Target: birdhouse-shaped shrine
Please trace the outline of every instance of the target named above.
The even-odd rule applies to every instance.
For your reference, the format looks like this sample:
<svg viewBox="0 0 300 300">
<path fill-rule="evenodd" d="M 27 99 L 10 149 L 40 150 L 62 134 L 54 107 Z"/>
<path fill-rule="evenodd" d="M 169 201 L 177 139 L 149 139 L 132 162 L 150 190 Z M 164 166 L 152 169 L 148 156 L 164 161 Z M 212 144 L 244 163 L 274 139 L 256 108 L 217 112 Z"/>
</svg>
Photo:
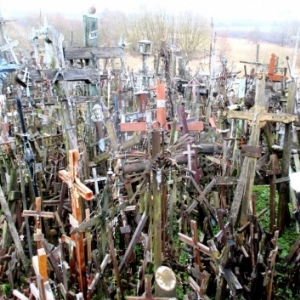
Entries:
<svg viewBox="0 0 300 300">
<path fill-rule="evenodd" d="M 144 55 L 151 55 L 152 51 L 152 42 L 148 40 L 145 39 L 143 40 L 138 41 L 138 52 Z"/>
</svg>

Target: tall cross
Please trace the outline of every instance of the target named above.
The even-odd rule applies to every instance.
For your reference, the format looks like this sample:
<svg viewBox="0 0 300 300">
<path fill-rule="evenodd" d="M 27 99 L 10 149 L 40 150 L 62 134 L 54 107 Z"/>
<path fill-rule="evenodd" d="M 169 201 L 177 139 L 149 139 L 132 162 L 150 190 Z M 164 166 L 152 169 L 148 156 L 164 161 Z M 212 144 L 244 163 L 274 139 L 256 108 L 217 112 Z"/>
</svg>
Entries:
<svg viewBox="0 0 300 300">
<path fill-rule="evenodd" d="M 78 150 L 69 150 L 69 171 L 63 170 L 59 171 L 59 178 L 68 184 L 70 190 L 71 198 L 72 211 L 72 215 L 76 222 L 80 223 L 82 222 L 81 205 L 80 196 L 87 200 L 93 199 L 93 192 L 82 183 L 80 182 L 78 168 L 78 164 L 79 154 Z M 83 239 L 83 235 L 82 231 L 77 233 L 71 234 L 71 238 L 75 243 L 75 251 L 79 280 L 79 284 L 81 292 L 86 296 L 87 290 L 86 274 L 85 253 L 85 249 Z"/>
<path fill-rule="evenodd" d="M 278 114 L 272 113 L 268 113 L 266 107 L 265 82 L 265 78 L 262 79 L 257 79 L 256 88 L 255 104 L 250 110 L 245 112 L 239 111 L 229 111 L 227 117 L 230 119 L 239 119 L 246 120 L 251 122 L 251 132 L 248 145 L 244 145 L 241 149 L 245 156 L 242 167 L 240 177 L 243 180 L 239 180 L 234 197 L 231 210 L 231 214 L 232 226 L 235 227 L 240 212 L 240 221 L 243 226 L 247 221 L 247 212 L 249 205 L 249 199 L 251 199 L 252 190 L 255 176 L 257 159 L 261 156 L 261 150 L 259 146 L 260 132 L 262 127 L 268 122 L 279 122 L 288 124 L 297 120 L 297 116 L 285 113 Z"/>
</svg>

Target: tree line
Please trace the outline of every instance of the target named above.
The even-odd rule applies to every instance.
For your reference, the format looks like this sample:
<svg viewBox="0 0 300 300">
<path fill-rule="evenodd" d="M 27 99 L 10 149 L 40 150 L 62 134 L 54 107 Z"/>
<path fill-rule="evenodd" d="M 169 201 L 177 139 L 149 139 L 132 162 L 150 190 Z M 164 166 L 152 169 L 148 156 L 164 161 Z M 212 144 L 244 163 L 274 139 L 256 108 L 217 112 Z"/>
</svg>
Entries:
<svg viewBox="0 0 300 300">
<path fill-rule="evenodd" d="M 163 40 L 166 45 L 176 47 L 185 56 L 190 57 L 198 50 L 204 48 L 209 48 L 211 32 L 210 21 L 199 13 L 191 11 L 185 11 L 175 15 L 165 10 L 151 10 L 145 7 L 141 7 L 139 12 L 127 14 L 120 11 L 105 10 L 100 13 L 94 15 L 98 17 L 99 41 L 99 46 L 116 46 L 121 39 L 127 44 L 126 50 L 131 52 L 132 54 L 137 51 L 137 42 L 142 39 L 149 39 L 153 44 L 153 52 L 158 51 Z M 21 17 L 14 21 L 6 24 L 4 30 L 11 39 L 17 39 L 21 47 L 25 49 L 32 50 L 30 43 L 34 34 L 33 28 L 38 29 L 43 27 L 44 19 L 45 15 L 39 14 L 34 14 Z M 62 32 L 67 43 L 79 46 L 83 46 L 83 23 L 82 19 L 71 19 L 59 13 L 55 14 L 46 14 L 48 24 L 55 27 Z"/>
<path fill-rule="evenodd" d="M 153 42 L 153 54 L 159 51 L 163 40 L 166 46 L 175 47 L 180 51 L 181 55 L 189 59 L 193 57 L 197 53 L 207 51 L 210 47 L 211 40 L 214 35 L 213 29 L 208 18 L 195 11 L 183 11 L 177 14 L 171 13 L 163 9 L 152 10 L 143 5 L 138 12 L 127 14 L 117 10 L 105 10 L 94 15 L 98 17 L 99 39 L 99 46 L 116 46 L 121 39 L 126 45 L 126 51 L 132 54 L 137 53 L 137 42 L 142 39 L 147 39 Z M 64 34 L 66 45 L 83 46 L 83 18 L 69 18 L 61 13 L 51 14 L 36 14 L 26 15 L 6 24 L 4 28 L 6 35 L 12 39 L 17 39 L 19 42 L 19 49 L 32 51 L 32 39 L 34 35 L 33 28 L 38 29 L 43 27 L 44 17 L 47 16 L 48 24 L 55 27 Z M 269 35 L 273 43 L 283 46 L 292 46 L 291 36 L 296 35 L 297 31 L 300 26 L 300 21 L 289 20 L 287 18 L 274 22 L 272 31 Z M 257 42 L 264 39 L 259 29 L 255 29 L 244 37 Z M 231 37 L 231 33 L 227 32 L 227 37 Z M 222 43 L 226 42 L 226 39 L 222 39 Z M 222 32 L 219 32 L 219 36 L 222 37 Z M 227 45 L 221 45 L 222 49 Z"/>
</svg>

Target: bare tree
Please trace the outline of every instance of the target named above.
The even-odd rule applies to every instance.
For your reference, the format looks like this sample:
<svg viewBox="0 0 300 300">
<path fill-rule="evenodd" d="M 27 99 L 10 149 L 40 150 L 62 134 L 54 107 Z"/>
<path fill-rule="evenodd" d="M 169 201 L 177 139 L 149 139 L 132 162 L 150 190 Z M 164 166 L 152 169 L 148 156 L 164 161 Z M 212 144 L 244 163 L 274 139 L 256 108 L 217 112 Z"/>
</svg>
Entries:
<svg viewBox="0 0 300 300">
<path fill-rule="evenodd" d="M 202 48 L 208 43 L 210 34 L 210 28 L 209 21 L 205 18 L 197 13 L 192 12 L 188 11 L 180 14 L 176 19 L 175 26 L 175 30 L 177 38 L 177 42 L 180 49 L 189 57 L 194 53 L 197 49 Z"/>
</svg>

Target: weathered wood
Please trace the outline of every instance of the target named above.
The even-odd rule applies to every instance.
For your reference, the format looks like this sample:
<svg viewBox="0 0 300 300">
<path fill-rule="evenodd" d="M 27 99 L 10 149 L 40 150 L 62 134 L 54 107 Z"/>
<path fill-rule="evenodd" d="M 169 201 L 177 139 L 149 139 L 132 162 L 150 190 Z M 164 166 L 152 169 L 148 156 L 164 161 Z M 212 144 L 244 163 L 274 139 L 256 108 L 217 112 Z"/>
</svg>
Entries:
<svg viewBox="0 0 300 300">
<path fill-rule="evenodd" d="M 203 253 L 209 256 L 211 255 L 210 248 L 205 245 L 199 242 L 196 244 L 194 244 L 193 238 L 187 236 L 181 233 L 178 233 L 178 237 L 180 241 L 184 242 L 193 247 L 195 247 L 201 251 Z"/>
<path fill-rule="evenodd" d="M 67 47 L 65 48 L 64 49 L 65 59 L 67 60 L 84 59 L 101 59 L 116 58 L 120 58 L 124 56 L 124 49 L 121 47 Z"/>
<path fill-rule="evenodd" d="M 290 114 L 271 114 L 266 112 L 266 106 L 265 83 L 265 79 L 261 79 L 256 81 L 256 88 L 255 105 L 249 112 L 240 112 L 228 111 L 228 118 L 248 120 L 252 122 L 251 133 L 248 145 L 256 147 L 259 146 L 260 131 L 261 127 L 265 125 L 266 122 L 278 122 L 289 123 L 294 121 L 298 118 Z M 244 180 L 239 180 L 235 193 L 231 208 L 231 220 L 233 228 L 235 227 L 237 221 L 240 221 L 241 225 L 245 224 L 247 221 L 247 213 L 251 197 L 254 180 L 256 169 L 257 158 L 255 157 L 246 156 L 244 159 L 240 176 Z M 240 213 L 240 219 L 238 217 Z"/>
<path fill-rule="evenodd" d="M 274 113 L 268 113 L 264 111 L 263 106 L 262 105 L 259 112 L 253 112 L 258 114 L 257 115 L 255 121 L 259 122 L 257 123 L 264 122 L 279 122 L 287 124 L 294 122 L 298 120 L 298 117 L 293 115 L 290 113 L 282 113 L 278 114 Z M 229 111 L 227 117 L 231 119 L 237 119 L 248 120 L 248 121 L 253 119 L 253 113 L 251 109 L 250 110 L 245 112 L 237 111 Z M 255 103 L 257 103 L 256 101 L 255 99 Z M 262 96 L 263 94 L 259 95 Z"/>
<path fill-rule="evenodd" d="M 112 235 L 112 231 L 110 226 L 108 223 L 107 228 L 108 240 L 110 252 L 111 259 L 113 264 L 114 275 L 116 279 L 117 284 L 121 298 L 122 299 L 124 298 L 124 294 L 122 285 L 121 280 L 120 274 L 117 263 L 117 259 L 116 258 L 114 244 Z"/>
<path fill-rule="evenodd" d="M 36 227 L 34 235 L 34 238 L 33 238 L 36 243 L 38 249 L 42 247 L 41 242 L 44 237 L 43 233 L 42 232 L 42 218 L 54 218 L 54 213 L 52 212 L 41 211 L 42 209 L 42 201 L 41 197 L 36 197 L 35 202 L 35 211 L 33 210 L 23 210 L 22 216 L 26 217 L 31 216 L 35 217 L 35 223 Z"/>
<path fill-rule="evenodd" d="M 153 238 L 154 271 L 161 266 L 162 262 L 162 251 L 163 253 L 162 244 L 162 186 L 162 182 L 163 178 L 162 174 L 158 174 L 161 170 L 158 165 L 156 169 L 152 169 L 152 183 L 153 211 L 153 224 L 150 226 L 153 226 L 153 232 L 154 240 Z M 152 134 L 152 160 L 159 154 L 161 150 L 160 143 L 160 131 L 155 130 Z"/>
<path fill-rule="evenodd" d="M 17 253 L 17 255 L 20 259 L 23 265 L 24 269 L 26 275 L 29 275 L 29 265 L 27 261 L 26 254 L 25 256 L 24 250 L 14 223 L 13 218 L 9 209 L 7 200 L 6 199 L 3 193 L 2 187 L 0 185 L 0 202 L 2 209 L 4 213 L 5 214 L 9 229 L 10 229 L 11 235 L 15 245 Z"/>
<path fill-rule="evenodd" d="M 30 73 L 30 77 L 33 82 L 37 83 L 44 82 L 45 75 L 49 80 L 56 82 L 57 81 L 84 81 L 92 83 L 95 83 L 99 81 L 99 72 L 97 69 L 87 68 L 85 69 L 65 69 L 62 71 L 50 69 L 50 70 L 44 69 L 46 70 L 31 70 Z M 23 73 L 16 74 L 20 80 L 23 78 Z"/>
<path fill-rule="evenodd" d="M 279 184 L 278 189 L 279 198 L 278 207 L 279 214 L 277 220 L 277 228 L 282 235 L 287 224 L 289 224 L 290 218 L 288 204 L 290 197 L 289 182 L 283 182 Z M 285 126 L 284 145 L 282 159 L 281 163 L 282 167 L 282 177 L 289 177 L 289 170 L 291 157 L 292 139 L 292 124 L 290 123 Z M 296 94 L 296 88 L 297 90 L 296 82 L 291 82 L 289 86 L 287 105 L 286 111 L 289 113 L 293 113 L 294 106 Z"/>
<path fill-rule="evenodd" d="M 270 221 L 269 226 L 270 232 L 274 232 L 275 221 L 276 217 L 275 199 L 276 185 L 276 175 L 280 174 L 279 165 L 277 154 L 273 154 L 270 156 L 271 168 L 272 168 L 268 173 L 267 171 L 267 175 L 272 175 L 270 182 L 270 208 Z"/>
<path fill-rule="evenodd" d="M 51 265 L 54 271 L 57 278 L 58 282 L 63 282 L 63 279 L 62 272 L 58 265 L 59 263 L 59 262 L 50 249 L 48 242 L 46 240 L 42 240 L 42 245 L 47 255 L 48 256 L 51 263 Z"/>
<path fill-rule="evenodd" d="M 192 203 L 187 209 L 186 211 L 187 213 L 191 213 L 197 206 L 198 204 L 203 202 L 204 197 L 209 193 L 216 183 L 216 179 L 214 178 L 205 188 L 203 191 L 199 190 L 198 191 L 200 194 Z M 197 184 L 196 185 L 197 187 Z"/>
<path fill-rule="evenodd" d="M 120 273 L 127 262 L 133 251 L 134 246 L 137 242 L 140 235 L 145 225 L 148 218 L 145 212 L 143 214 L 139 223 L 133 235 L 129 245 L 128 246 L 122 260 L 119 265 L 118 269 Z"/>
<path fill-rule="evenodd" d="M 69 150 L 69 173 L 65 170 L 59 171 L 59 175 L 60 179 L 64 181 L 68 184 L 70 191 L 71 197 L 72 213 L 74 218 L 77 223 L 82 223 L 82 206 L 80 196 L 87 200 L 92 200 L 93 192 L 80 182 L 79 177 L 78 179 L 79 174 L 78 165 L 79 154 L 78 150 Z M 86 273 L 85 254 L 85 250 L 83 240 L 83 233 L 78 233 L 70 235 L 75 244 L 76 261 L 73 260 L 73 263 L 77 263 L 77 269 L 79 277 L 79 281 L 80 289 L 84 296 L 86 295 L 87 291 Z"/>
</svg>

